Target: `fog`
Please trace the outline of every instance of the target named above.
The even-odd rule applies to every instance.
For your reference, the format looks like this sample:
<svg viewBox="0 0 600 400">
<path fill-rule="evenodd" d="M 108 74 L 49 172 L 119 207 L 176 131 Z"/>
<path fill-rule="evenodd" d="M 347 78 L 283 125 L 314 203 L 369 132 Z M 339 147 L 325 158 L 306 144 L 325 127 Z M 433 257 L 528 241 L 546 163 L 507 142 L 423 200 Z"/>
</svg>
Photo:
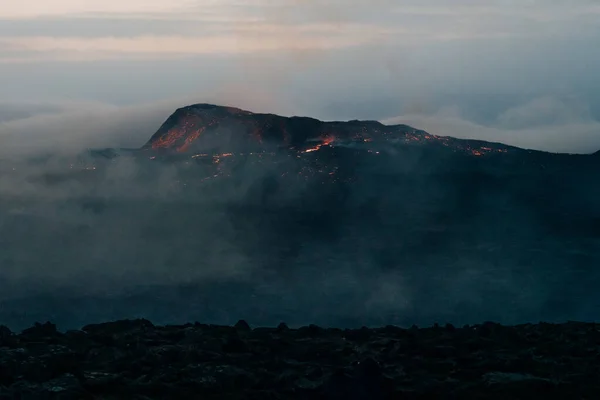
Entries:
<svg viewBox="0 0 600 400">
<path fill-rule="evenodd" d="M 401 123 L 415 126 L 434 134 L 463 138 L 496 141 L 524 148 L 541 150 L 551 152 L 576 153 L 591 153 L 600 147 L 600 122 L 591 115 L 588 105 L 572 98 L 541 97 L 505 110 L 486 124 L 471 120 L 462 115 L 459 107 L 447 106 L 432 113 L 426 111 L 409 113 L 401 116 L 384 120 L 386 124 Z"/>
<path fill-rule="evenodd" d="M 267 182 L 294 163 L 289 161 L 258 166 L 247 163 L 235 173 L 234 183 L 202 182 L 212 171 L 201 165 L 185 163 L 155 163 L 125 155 L 113 160 L 73 158 L 88 147 L 141 147 L 175 107 L 198 101 L 216 101 L 262 111 L 277 107 L 285 112 L 284 103 L 256 102 L 223 91 L 199 100 L 181 99 L 140 106 L 119 107 L 97 104 L 39 106 L 39 114 L 15 116 L 3 124 L 2 164 L 0 222 L 3 318 L 12 326 L 23 327 L 38 319 L 51 319 L 68 328 L 93 321 L 142 316 L 160 323 L 196 320 L 229 324 L 242 317 L 255 324 L 277 324 L 281 319 L 293 325 L 314 322 L 325 325 L 468 323 L 491 319 L 510 324 L 533 320 L 594 319 L 594 293 L 597 235 L 573 233 L 571 224 L 590 224 L 599 217 L 597 184 L 590 173 L 557 178 L 527 169 L 509 170 L 488 182 L 466 177 L 447 178 L 426 172 L 453 169 L 442 156 L 433 165 L 417 156 L 403 156 L 390 146 L 377 148 L 388 157 L 374 163 L 361 158 L 340 168 L 359 178 L 358 183 L 323 186 L 319 180 L 282 185 L 270 196 Z M 573 99 L 541 98 L 501 112 L 490 128 L 461 117 L 457 107 L 428 114 L 419 107 L 397 120 L 443 133 L 466 137 L 494 130 L 519 145 L 519 134 L 564 129 L 595 124 L 584 106 Z M 564 220 L 551 215 L 563 206 L 577 211 L 562 233 L 551 226 Z M 577 150 L 573 143 L 557 142 L 553 149 Z M 544 207 L 526 197 L 544 198 Z M 543 125 L 547 115 L 553 115 L 552 126 Z"/>
<path fill-rule="evenodd" d="M 88 102 L 4 103 L 0 121 L 1 156 L 10 158 L 49 151 L 74 153 L 89 148 L 125 147 L 130 148 L 141 147 L 175 109 L 189 104 L 202 103 L 229 105 L 256 112 L 273 113 L 286 116 L 314 116 L 302 107 L 276 94 L 254 86 L 242 86 L 237 88 L 232 86 L 201 96 L 189 96 L 142 104 L 120 106 L 99 102 Z M 600 122 L 587 102 L 575 96 L 545 96 L 528 99 L 508 106 L 495 105 L 495 110 L 470 108 L 468 103 L 454 104 L 438 100 L 420 100 L 406 101 L 397 107 L 403 114 L 380 119 L 385 124 L 406 124 L 436 135 L 500 142 L 524 148 L 563 153 L 591 153 L 600 150 Z"/>
<path fill-rule="evenodd" d="M 203 182 L 212 170 L 200 164 L 158 163 L 125 155 L 111 161 L 83 155 L 87 149 L 141 147 L 176 108 L 196 103 L 229 105 L 256 112 L 309 116 L 325 120 L 367 119 L 409 125 L 436 135 L 485 140 L 551 152 L 588 154 L 600 150 L 600 119 L 598 29 L 597 6 L 592 2 L 532 2 L 516 8 L 511 2 L 495 1 L 483 6 L 462 0 L 449 7 L 443 1 L 305 2 L 264 3 L 200 7 L 194 1 L 172 7 L 157 0 L 149 10 L 137 3 L 130 9 L 109 1 L 97 10 L 74 9 L 65 1 L 32 17 L 26 7 L 0 9 L 0 232 L 0 320 L 17 328 L 48 318 L 67 328 L 101 320 L 144 316 L 158 323 L 195 321 L 229 323 L 244 317 L 254 324 L 315 323 L 327 325 L 468 323 L 491 319 L 506 323 L 544 320 L 597 319 L 598 298 L 595 294 L 598 236 L 592 225 L 600 218 L 600 191 L 591 169 L 570 171 L 577 162 L 529 167 L 465 174 L 448 156 L 426 161 L 420 153 L 406 154 L 391 146 L 378 148 L 385 157 L 373 163 L 361 159 L 346 165 L 347 173 L 362 177 L 356 185 L 323 186 L 319 181 L 280 185 L 272 196 L 268 184 L 294 162 L 237 166 L 234 183 Z"/>
<path fill-rule="evenodd" d="M 175 98 L 155 102 L 124 106 L 120 106 L 99 102 L 78 102 L 50 101 L 38 104 L 20 102 L 4 103 L 5 121 L 0 123 L 0 138 L 2 142 L 0 156 L 11 158 L 48 152 L 69 153 L 73 154 L 90 148 L 137 148 L 146 143 L 158 128 L 177 108 L 201 102 L 240 107 L 258 112 L 277 112 L 283 115 L 291 114 L 292 108 L 283 102 L 279 102 L 267 92 L 240 85 L 236 88 L 224 87 L 204 96 Z"/>
</svg>

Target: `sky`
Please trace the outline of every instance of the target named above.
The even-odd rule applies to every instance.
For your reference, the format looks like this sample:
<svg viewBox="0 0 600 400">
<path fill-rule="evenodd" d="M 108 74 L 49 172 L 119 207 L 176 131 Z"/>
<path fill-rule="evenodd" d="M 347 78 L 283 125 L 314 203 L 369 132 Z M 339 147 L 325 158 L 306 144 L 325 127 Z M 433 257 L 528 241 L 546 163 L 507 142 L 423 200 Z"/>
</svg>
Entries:
<svg viewBox="0 0 600 400">
<path fill-rule="evenodd" d="M 595 50 L 600 39 L 600 4 L 590 0 L 346 0 L 101 0 L 0 0 L 0 141 L 4 150 L 16 145 L 39 148 L 50 142 L 77 146 L 142 145 L 176 107 L 197 102 L 217 102 L 261 112 L 311 116 L 323 119 L 369 119 L 407 123 L 435 134 L 478 138 L 545 150 L 582 153 L 600 150 L 600 85 L 596 71 L 600 70 L 600 54 Z"/>
</svg>

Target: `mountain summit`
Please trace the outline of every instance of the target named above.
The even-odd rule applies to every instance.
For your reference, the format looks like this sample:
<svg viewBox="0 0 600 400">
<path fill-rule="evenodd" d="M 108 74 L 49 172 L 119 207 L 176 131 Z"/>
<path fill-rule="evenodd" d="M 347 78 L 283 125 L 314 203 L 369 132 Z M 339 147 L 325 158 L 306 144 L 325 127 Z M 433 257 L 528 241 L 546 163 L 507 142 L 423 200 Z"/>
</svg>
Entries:
<svg viewBox="0 0 600 400">
<path fill-rule="evenodd" d="M 376 121 L 361 121 L 355 120 L 344 122 L 338 121 L 326 122 L 306 117 L 285 117 L 272 114 L 253 113 L 242 109 L 208 104 L 197 104 L 177 109 L 163 124 L 142 149 L 166 152 L 182 153 L 212 151 L 229 151 L 240 146 L 247 150 L 258 149 L 266 146 L 291 147 L 310 152 L 329 145 L 348 145 L 370 142 L 382 142 L 414 144 L 429 144 L 451 148 L 456 151 L 467 152 L 474 156 L 481 156 L 491 153 L 506 153 L 515 147 L 475 140 L 465 140 L 433 135 L 406 125 L 385 125 Z"/>
</svg>

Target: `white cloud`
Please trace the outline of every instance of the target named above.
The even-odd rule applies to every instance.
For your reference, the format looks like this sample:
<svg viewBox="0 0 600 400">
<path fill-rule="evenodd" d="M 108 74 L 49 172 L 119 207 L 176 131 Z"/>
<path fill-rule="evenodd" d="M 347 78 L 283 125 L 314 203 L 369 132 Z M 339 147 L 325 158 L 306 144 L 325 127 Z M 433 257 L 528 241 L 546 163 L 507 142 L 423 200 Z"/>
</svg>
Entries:
<svg viewBox="0 0 600 400">
<path fill-rule="evenodd" d="M 186 35 L 151 35 L 120 37 L 108 36 L 101 37 L 33 36 L 0 37 L 0 48 L 6 50 L 0 58 L 0 62 L 4 59 L 10 62 L 43 53 L 54 58 L 84 57 L 93 58 L 96 54 L 100 60 L 110 56 L 117 57 L 148 54 L 184 55 L 205 54 L 223 54 L 250 53 L 260 51 L 288 51 L 318 49 L 325 50 L 363 45 L 379 40 L 403 29 L 379 28 L 374 26 L 357 24 L 346 24 L 340 25 L 323 23 L 291 26 L 272 24 L 262 24 L 246 23 L 235 26 L 224 32 L 218 28 L 215 33 L 210 29 Z M 12 55 L 19 51 L 19 56 Z"/>
<path fill-rule="evenodd" d="M 306 49 L 332 49 L 374 43 L 400 44 L 418 46 L 433 42 L 538 37 L 548 37 L 578 34 L 596 35 L 600 29 L 597 18 L 589 18 L 600 11 L 598 5 L 585 1 L 567 7 L 563 2 L 518 4 L 505 1 L 489 1 L 484 5 L 465 0 L 446 2 L 440 0 L 422 2 L 381 0 L 340 2 L 286 0 L 275 2 L 264 0 L 243 0 L 205 1 L 183 0 L 119 1 L 25 0 L 0 9 L 0 19 L 14 20 L 0 30 L 0 47 L 9 50 L 2 53 L 3 62 L 24 62 L 42 59 L 89 60 L 94 58 L 89 53 L 96 53 L 98 60 L 130 54 L 203 54 Z M 40 58 L 39 52 L 54 52 Z"/>
<path fill-rule="evenodd" d="M 551 97 L 544 97 L 535 99 L 525 104 L 513 107 L 500 114 L 495 122 L 490 124 L 477 123 L 462 116 L 460 110 L 456 107 L 443 108 L 433 113 L 410 113 L 382 121 L 387 124 L 403 123 L 417 127 L 433 134 L 468 139 L 477 139 L 504 143 L 524 148 L 541 150 L 553 152 L 576 153 L 591 153 L 600 149 L 600 122 L 591 117 L 585 104 L 572 100 L 564 100 Z"/>
<path fill-rule="evenodd" d="M 0 103 L 0 107 L 29 114 L 18 118 L 0 121 L 0 158 L 50 152 L 78 152 L 90 148 L 124 147 L 135 148 L 140 147 L 149 140 L 152 135 L 176 108 L 196 103 L 210 103 L 235 106 L 256 112 L 272 112 L 284 115 L 298 114 L 298 109 L 291 102 L 278 96 L 267 88 L 257 85 L 233 83 L 199 95 L 166 100 L 158 102 L 121 107 L 99 102 L 82 102 L 61 101 L 42 103 L 10 103 L 5 101 Z"/>
<path fill-rule="evenodd" d="M 123 14 L 141 12 L 150 12 L 154 13 L 169 12 L 184 9 L 190 3 L 185 0 L 130 0 L 126 1 L 114 0 L 20 0 L 18 1 L 8 0 L 1 1 L 8 4 L 0 4 L 0 18 L 31 18 L 43 16 L 72 14 L 93 13 L 119 13 Z"/>
</svg>

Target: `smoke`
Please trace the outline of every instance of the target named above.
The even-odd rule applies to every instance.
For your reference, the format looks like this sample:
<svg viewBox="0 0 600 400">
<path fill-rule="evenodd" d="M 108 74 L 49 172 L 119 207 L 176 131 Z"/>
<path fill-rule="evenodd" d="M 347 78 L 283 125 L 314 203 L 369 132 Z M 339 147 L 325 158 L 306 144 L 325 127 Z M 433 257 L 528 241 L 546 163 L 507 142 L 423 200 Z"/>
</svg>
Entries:
<svg viewBox="0 0 600 400">
<path fill-rule="evenodd" d="M 224 323 L 254 315 L 254 323 L 275 324 L 278 318 L 289 322 L 340 325 L 428 323 L 446 321 L 457 323 L 491 319 L 507 323 L 536 319 L 585 318 L 591 314 L 582 304 L 596 304 L 593 297 L 562 298 L 562 309 L 552 310 L 552 300 L 565 281 L 576 286 L 586 265 L 595 265 L 588 238 L 566 242 L 562 236 L 548 233 L 546 209 L 525 199 L 535 195 L 551 207 L 568 207 L 581 211 L 591 222 L 597 213 L 595 181 L 586 177 L 557 179 L 520 169 L 521 177 L 487 176 L 488 182 L 475 175 L 432 175 L 427 172 L 456 169 L 444 159 L 423 161 L 418 153 L 389 155 L 377 162 L 353 162 L 352 172 L 363 180 L 331 189 L 319 182 L 280 188 L 273 198 L 267 196 L 269 184 L 291 161 L 238 167 L 238 180 L 231 184 L 210 183 L 193 186 L 210 171 L 200 165 L 155 163 L 126 156 L 102 162 L 74 155 L 90 147 L 140 147 L 176 107 L 195 102 L 214 102 L 260 111 L 275 109 L 295 115 L 297 108 L 269 93 L 231 87 L 199 99 L 183 99 L 123 108 L 104 104 L 64 104 L 51 107 L 20 107 L 35 115 L 20 114 L 1 126 L 3 144 L 0 156 L 0 285 L 4 310 L 27 310 L 27 316 L 5 318 L 17 327 L 48 317 L 70 327 L 94 320 L 145 316 L 162 323 L 198 319 Z M 465 119 L 457 107 L 430 112 L 433 107 L 417 106 L 401 120 L 437 134 L 488 139 L 524 140 L 518 135 L 565 130 L 575 134 L 573 127 L 596 124 L 584 104 L 570 99 L 542 98 L 499 112 L 490 127 Z M 95 165 L 98 170 L 69 171 L 69 164 L 76 162 L 78 167 Z M 567 267 L 575 264 L 583 267 L 570 271 Z M 555 142 L 554 150 L 568 142 Z M 583 135 L 573 142 L 584 143 Z M 552 126 L 543 125 L 550 117 Z"/>
<path fill-rule="evenodd" d="M 126 288 L 166 282 L 176 284 L 208 277 L 243 276 L 254 266 L 233 244 L 235 233 L 220 203 L 243 198 L 251 185 L 262 176 L 258 171 L 246 171 L 249 180 L 234 188 L 216 190 L 205 187 L 202 193 L 184 194 L 179 183 L 187 175 L 202 176 L 203 170 L 201 166 L 169 165 L 150 166 L 126 156 L 100 164 L 82 153 L 89 149 L 141 147 L 176 108 L 202 102 L 240 106 L 258 111 L 276 111 L 284 114 L 292 108 L 279 101 L 275 101 L 269 91 L 250 85 L 230 85 L 203 96 L 173 99 L 154 103 L 120 107 L 109 104 L 89 102 L 6 103 L 0 129 L 0 249 L 2 300 L 25 295 L 23 285 L 30 287 L 32 296 L 38 291 L 51 292 L 59 287 L 87 295 L 120 293 Z M 94 174 L 96 169 L 102 171 L 100 176 Z"/>
</svg>

